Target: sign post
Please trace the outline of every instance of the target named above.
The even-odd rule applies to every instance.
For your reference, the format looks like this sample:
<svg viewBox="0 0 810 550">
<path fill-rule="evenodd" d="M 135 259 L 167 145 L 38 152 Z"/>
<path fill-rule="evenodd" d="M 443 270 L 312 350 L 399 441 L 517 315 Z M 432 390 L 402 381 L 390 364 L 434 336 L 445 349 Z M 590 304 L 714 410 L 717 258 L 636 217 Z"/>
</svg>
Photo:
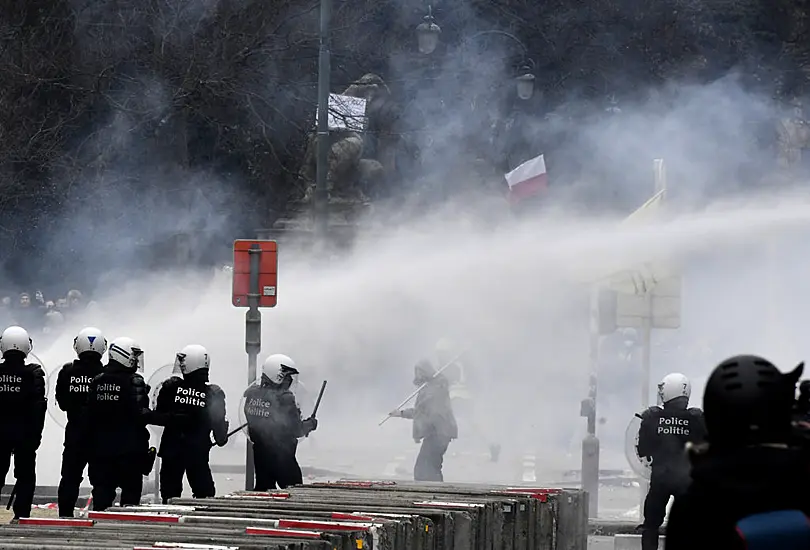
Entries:
<svg viewBox="0 0 810 550">
<path fill-rule="evenodd" d="M 276 241 L 256 240 L 236 240 L 233 248 L 234 254 L 232 304 L 237 307 L 247 307 L 245 329 L 245 347 L 248 358 L 248 386 L 257 380 L 257 366 L 258 356 L 261 350 L 261 307 L 275 307 L 277 299 L 277 245 Z M 246 453 L 246 467 L 245 490 L 253 490 L 254 474 L 253 449 L 252 443 L 248 438 Z"/>
<path fill-rule="evenodd" d="M 642 407 L 649 407 L 651 359 L 651 340 L 652 328 L 679 328 L 681 312 L 681 277 L 666 266 L 660 265 L 646 266 L 616 274 L 597 284 L 593 290 L 591 298 L 590 359 L 589 393 L 581 407 L 581 416 L 586 417 L 588 422 L 588 432 L 582 443 L 582 486 L 589 496 L 589 517 L 596 518 L 598 511 L 599 465 L 599 441 L 596 435 L 596 406 L 599 359 L 599 346 L 602 336 L 613 333 L 619 328 L 634 328 L 639 330 L 642 345 L 641 398 Z M 654 159 L 655 195 L 626 218 L 621 225 L 642 225 L 658 216 L 666 194 L 666 177 L 663 159 Z M 646 483 L 642 480 L 642 493 L 646 495 Z"/>
</svg>

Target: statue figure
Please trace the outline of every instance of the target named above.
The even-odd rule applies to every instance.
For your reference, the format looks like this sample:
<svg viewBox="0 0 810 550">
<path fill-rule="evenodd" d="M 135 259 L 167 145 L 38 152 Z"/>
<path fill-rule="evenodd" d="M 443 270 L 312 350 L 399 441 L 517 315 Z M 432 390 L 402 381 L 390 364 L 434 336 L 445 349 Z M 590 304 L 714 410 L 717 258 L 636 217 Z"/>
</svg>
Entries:
<svg viewBox="0 0 810 550">
<path fill-rule="evenodd" d="M 343 91 L 342 95 L 365 98 L 367 123 L 365 133 L 344 129 L 330 129 L 330 143 L 328 164 L 327 187 L 330 203 L 345 202 L 356 204 L 368 204 L 370 196 L 375 195 L 386 174 L 395 171 L 395 151 L 396 133 L 392 130 L 396 121 L 395 106 L 388 88 L 380 76 L 373 74 L 366 74 Z M 316 174 L 317 135 L 313 132 L 309 138 L 300 175 L 308 184 L 303 201 L 309 204 L 314 194 Z"/>
<path fill-rule="evenodd" d="M 810 148 L 810 126 L 804 114 L 802 100 L 795 98 L 791 101 L 792 111 L 791 116 L 785 116 L 777 122 L 778 164 L 785 174 L 792 177 L 802 166 L 803 150 Z"/>
</svg>

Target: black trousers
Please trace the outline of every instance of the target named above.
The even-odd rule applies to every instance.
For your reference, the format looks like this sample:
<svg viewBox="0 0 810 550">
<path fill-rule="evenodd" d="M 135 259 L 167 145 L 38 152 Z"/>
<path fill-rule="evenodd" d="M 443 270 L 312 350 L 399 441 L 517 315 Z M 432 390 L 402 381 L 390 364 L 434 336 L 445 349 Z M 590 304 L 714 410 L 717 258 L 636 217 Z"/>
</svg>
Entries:
<svg viewBox="0 0 810 550">
<path fill-rule="evenodd" d="M 415 463 L 414 470 L 414 481 L 428 481 L 443 482 L 443 477 L 442 471 L 443 465 L 443 458 L 449 446 L 450 439 L 434 435 L 423 438 L 420 450 Z"/>
<path fill-rule="evenodd" d="M 16 482 L 16 491 L 13 506 L 14 517 L 21 518 L 30 516 L 36 483 L 36 450 L 30 446 L 20 445 L 0 447 L 0 472 L 4 481 L 10 467 L 12 453 L 14 457 L 14 475 Z"/>
<path fill-rule="evenodd" d="M 671 496 L 677 497 L 683 494 L 688 487 L 688 481 L 681 476 L 655 475 L 654 471 L 650 481 L 649 489 L 644 502 L 644 520 L 642 526 L 642 550 L 657 550 L 659 539 L 659 530 L 666 516 L 666 508 Z"/>
<path fill-rule="evenodd" d="M 160 491 L 163 503 L 167 504 L 169 499 L 182 496 L 183 488 L 183 476 L 186 475 L 194 498 L 209 498 L 215 496 L 215 486 L 209 463 L 209 457 L 208 452 L 190 452 L 176 453 L 161 457 L 160 478 Z"/>
<path fill-rule="evenodd" d="M 62 456 L 61 477 L 58 489 L 58 505 L 60 517 L 72 517 L 79 494 L 85 468 L 88 464 L 89 458 L 87 447 L 83 442 L 66 438 Z"/>
<path fill-rule="evenodd" d="M 282 489 L 303 483 L 302 472 L 296 458 L 298 440 L 294 440 L 281 443 L 270 441 L 254 441 L 254 467 L 256 479 L 254 490 L 259 491 L 268 491 L 277 488 Z"/>
<path fill-rule="evenodd" d="M 116 489 L 121 488 L 121 495 L 120 502 L 121 506 L 139 505 L 142 494 L 144 453 L 128 454 L 110 457 L 94 457 L 90 460 L 88 473 L 92 486 L 93 510 L 102 511 L 112 506 L 115 499 Z"/>
</svg>

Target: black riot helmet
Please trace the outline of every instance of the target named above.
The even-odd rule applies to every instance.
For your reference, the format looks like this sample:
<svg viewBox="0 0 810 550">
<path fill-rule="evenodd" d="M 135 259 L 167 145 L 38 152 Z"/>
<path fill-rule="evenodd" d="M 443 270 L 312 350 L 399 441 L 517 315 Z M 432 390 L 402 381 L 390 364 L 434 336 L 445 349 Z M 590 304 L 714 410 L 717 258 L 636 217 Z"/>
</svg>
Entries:
<svg viewBox="0 0 810 550">
<path fill-rule="evenodd" d="M 803 362 L 788 374 L 783 374 L 768 360 L 754 355 L 739 355 L 725 360 L 716 367 L 708 379 L 704 392 L 703 405 L 709 442 L 714 446 L 742 446 L 767 443 L 784 443 L 789 439 L 796 384 L 803 371 Z"/>
</svg>

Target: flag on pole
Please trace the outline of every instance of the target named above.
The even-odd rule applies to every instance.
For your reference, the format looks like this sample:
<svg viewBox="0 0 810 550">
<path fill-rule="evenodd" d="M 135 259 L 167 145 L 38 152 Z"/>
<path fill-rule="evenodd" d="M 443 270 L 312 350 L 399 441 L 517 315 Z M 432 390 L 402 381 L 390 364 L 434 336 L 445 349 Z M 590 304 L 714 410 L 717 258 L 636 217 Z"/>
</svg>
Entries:
<svg viewBox="0 0 810 550">
<path fill-rule="evenodd" d="M 548 188 L 548 180 L 544 158 L 542 154 L 523 163 L 505 175 L 509 188 L 508 200 L 513 204 L 540 193 Z"/>
</svg>

